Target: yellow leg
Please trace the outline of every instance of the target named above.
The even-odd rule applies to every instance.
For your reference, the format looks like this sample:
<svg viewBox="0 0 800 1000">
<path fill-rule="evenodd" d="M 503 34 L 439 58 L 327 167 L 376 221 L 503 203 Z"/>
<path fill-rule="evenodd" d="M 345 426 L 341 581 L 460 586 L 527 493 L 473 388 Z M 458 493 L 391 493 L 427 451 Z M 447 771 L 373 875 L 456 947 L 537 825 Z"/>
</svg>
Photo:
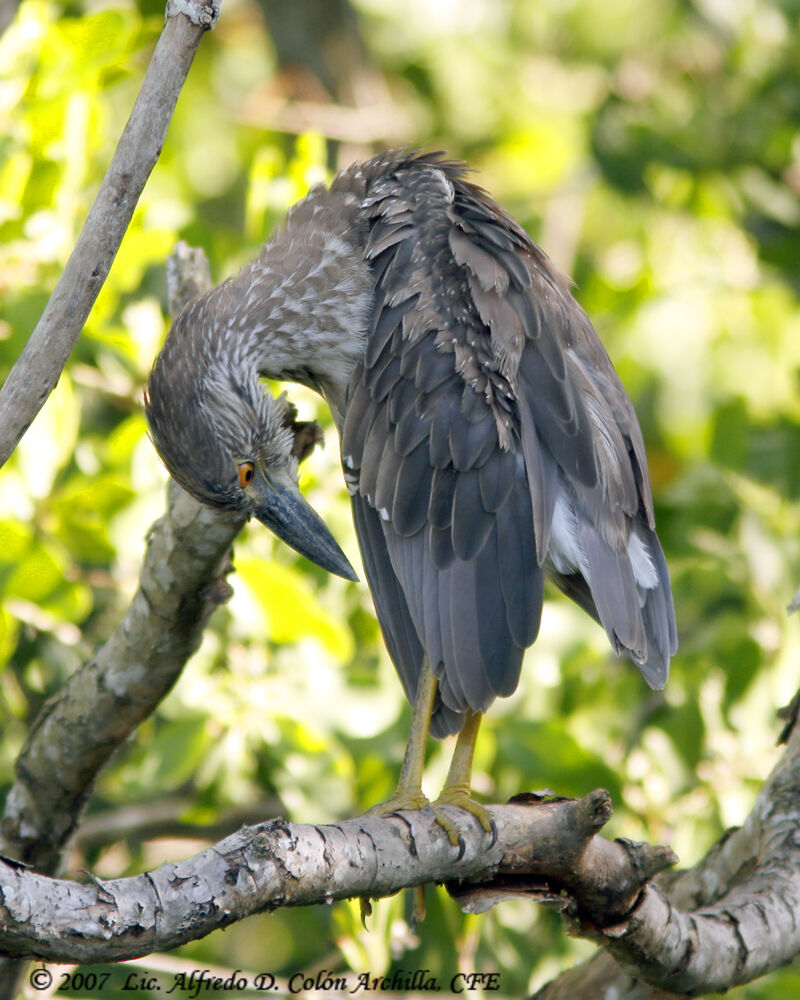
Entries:
<svg viewBox="0 0 800 1000">
<path fill-rule="evenodd" d="M 401 810 L 419 810 L 430 804 L 421 787 L 429 729 L 438 682 L 426 659 L 423 665 L 413 706 L 410 730 L 397 787 L 390 799 L 371 808 L 368 813 L 381 816 L 387 816 Z M 425 905 L 424 886 L 419 886 L 413 892 L 412 926 L 422 922 L 425 916 Z M 367 899 L 360 899 L 360 905 L 362 922 L 366 927 L 366 919 L 372 912 L 371 902 Z"/>
<path fill-rule="evenodd" d="M 488 811 L 471 797 L 471 778 L 474 749 L 482 717 L 481 713 L 467 711 L 464 724 L 459 734 L 444 787 L 433 805 L 438 823 L 445 829 L 453 846 L 459 846 L 459 836 L 458 829 L 446 815 L 437 807 L 443 805 L 453 805 L 466 810 L 476 817 L 487 832 L 496 836 L 496 830 Z"/>
<path fill-rule="evenodd" d="M 400 810 L 417 810 L 423 808 L 430 803 L 421 789 L 428 735 L 438 682 L 436 677 L 426 660 L 423 665 L 414 702 L 409 736 L 399 779 L 394 793 L 389 800 L 370 809 L 370 813 L 383 816 L 389 815 Z"/>
<path fill-rule="evenodd" d="M 426 660 L 423 666 L 414 703 L 409 737 L 396 790 L 390 799 L 372 808 L 369 813 L 386 816 L 401 810 L 419 810 L 430 804 L 421 787 L 427 741 L 438 681 Z M 439 806 L 453 805 L 466 810 L 476 817 L 487 832 L 496 835 L 494 824 L 486 809 L 471 798 L 471 774 L 475 744 L 482 717 L 481 713 L 466 711 L 464 724 L 458 736 L 446 781 L 441 793 L 433 805 L 437 823 L 446 831 L 453 846 L 460 847 L 459 829 Z"/>
</svg>

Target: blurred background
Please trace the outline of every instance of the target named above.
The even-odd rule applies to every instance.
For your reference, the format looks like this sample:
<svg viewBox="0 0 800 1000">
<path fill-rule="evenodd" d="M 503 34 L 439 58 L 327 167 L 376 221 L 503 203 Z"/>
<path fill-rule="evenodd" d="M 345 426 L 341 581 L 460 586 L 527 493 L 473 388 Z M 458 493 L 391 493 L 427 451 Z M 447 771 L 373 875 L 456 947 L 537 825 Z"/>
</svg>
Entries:
<svg viewBox="0 0 800 1000">
<path fill-rule="evenodd" d="M 519 691 L 489 712 L 477 749 L 475 788 L 489 802 L 535 787 L 576 796 L 603 785 L 615 799 L 609 834 L 670 844 L 689 866 L 730 826 L 742 823 L 779 752 L 776 712 L 798 689 L 800 617 L 785 610 L 800 582 L 800 64 L 800 0 L 444 0 L 225 0 L 219 24 L 203 41 L 157 164 L 111 273 L 57 389 L 0 477 L 0 800 L 13 782 L 13 761 L 40 706 L 108 635 L 135 589 L 147 527 L 164 510 L 166 474 L 146 436 L 141 404 L 143 382 L 167 327 L 164 260 L 179 237 L 207 250 L 217 282 L 247 262 L 293 202 L 339 167 L 393 144 L 444 150 L 469 161 L 481 182 L 575 281 L 575 295 L 592 318 L 636 406 L 647 442 L 659 531 L 672 572 L 681 644 L 666 691 L 653 694 L 630 663 L 611 655 L 604 632 L 561 596 L 548 599 L 540 638 L 526 659 Z M 66 874 L 124 875 L 187 856 L 246 822 L 278 815 L 319 823 L 352 816 L 390 794 L 399 768 L 410 715 L 379 635 L 367 589 L 318 572 L 255 523 L 235 545 L 234 599 L 218 613 L 177 687 L 101 775 Z M 0 7 L 0 369 L 4 376 L 29 336 L 71 249 L 130 111 L 164 16 L 160 2 L 25 0 Z M 219 967 L 276 973 L 427 968 L 444 978 L 460 971 L 501 972 L 501 996 L 524 996 L 594 949 L 568 937 L 556 915 L 531 903 L 506 903 L 483 917 L 465 917 L 441 890 L 428 889 L 428 920 L 412 934 L 403 896 L 378 903 L 365 931 L 355 903 L 258 916 L 144 965 L 151 968 Z M 360 567 L 331 419 L 310 391 L 288 387 L 302 417 L 319 419 L 327 441 L 303 466 L 301 486 Z M 790 968 L 728 994 L 735 1000 L 800 996 L 800 971 Z M 443 779 L 451 747 L 432 745 L 425 786 L 435 794 Z"/>
</svg>

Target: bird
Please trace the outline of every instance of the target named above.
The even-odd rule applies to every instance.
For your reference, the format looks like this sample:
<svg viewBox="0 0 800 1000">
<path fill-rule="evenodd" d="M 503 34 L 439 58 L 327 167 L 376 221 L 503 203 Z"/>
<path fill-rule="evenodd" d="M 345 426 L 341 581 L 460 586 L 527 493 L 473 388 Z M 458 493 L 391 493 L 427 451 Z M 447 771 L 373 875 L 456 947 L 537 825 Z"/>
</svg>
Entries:
<svg viewBox="0 0 800 1000">
<path fill-rule="evenodd" d="M 354 580 L 355 573 L 323 522 L 298 492 L 289 440 L 260 379 L 295 381 L 322 394 L 339 432 L 342 464 L 363 565 L 386 646 L 413 708 L 409 738 L 395 794 L 377 809 L 383 814 L 431 805 L 454 845 L 459 833 L 442 806 L 465 808 L 491 833 L 491 816 L 471 795 L 472 758 L 481 720 L 495 698 L 512 695 L 518 684 L 524 654 L 538 636 L 546 577 L 602 625 L 615 652 L 628 654 L 652 689 L 663 689 L 678 642 L 669 572 L 656 529 L 644 442 L 634 407 L 586 313 L 571 294 L 569 283 L 521 226 L 472 180 L 468 166 L 443 154 L 394 149 L 353 164 L 297 202 L 251 263 L 213 290 L 190 303 L 174 322 L 152 369 L 144 401 L 152 441 L 174 478 L 203 503 L 252 513 L 298 551 L 333 573 Z M 458 734 L 444 789 L 432 804 L 421 790 L 427 738 Z"/>
</svg>

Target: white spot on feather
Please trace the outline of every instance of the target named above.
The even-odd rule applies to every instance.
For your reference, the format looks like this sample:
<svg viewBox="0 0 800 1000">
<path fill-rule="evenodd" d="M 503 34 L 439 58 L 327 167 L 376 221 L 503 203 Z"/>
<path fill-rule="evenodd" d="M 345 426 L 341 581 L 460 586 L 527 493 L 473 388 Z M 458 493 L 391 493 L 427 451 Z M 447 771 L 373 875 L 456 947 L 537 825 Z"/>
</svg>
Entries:
<svg viewBox="0 0 800 1000">
<path fill-rule="evenodd" d="M 634 531 L 630 538 L 628 553 L 636 582 L 642 587 L 649 590 L 658 587 L 658 576 L 649 549 Z"/>
<path fill-rule="evenodd" d="M 579 543 L 576 516 L 573 506 L 567 496 L 559 490 L 554 507 L 548 553 L 557 571 L 562 574 L 567 575 L 578 570 L 588 579 L 588 563 L 584 552 Z"/>
</svg>

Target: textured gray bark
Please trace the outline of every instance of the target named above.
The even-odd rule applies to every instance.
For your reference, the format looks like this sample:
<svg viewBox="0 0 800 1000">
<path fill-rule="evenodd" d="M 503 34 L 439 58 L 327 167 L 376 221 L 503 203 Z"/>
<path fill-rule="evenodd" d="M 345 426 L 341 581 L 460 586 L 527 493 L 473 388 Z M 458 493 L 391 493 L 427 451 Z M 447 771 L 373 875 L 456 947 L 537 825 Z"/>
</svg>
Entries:
<svg viewBox="0 0 800 1000">
<path fill-rule="evenodd" d="M 783 736 L 787 741 L 787 749 L 763 787 L 743 827 L 729 831 L 694 868 L 663 877 L 661 886 L 650 884 L 630 917 L 595 936 L 608 949 L 559 977 L 536 994 L 537 1000 L 580 1000 L 606 995 L 621 1000 L 660 1000 L 667 997 L 715 993 L 752 980 L 793 960 L 800 952 L 800 778 L 800 728 L 796 723 L 797 696 L 789 710 L 791 717 Z"/>
<path fill-rule="evenodd" d="M 38 323 L 0 391 L 0 467 L 4 464 L 53 390 L 113 262 L 146 181 L 159 156 L 177 99 L 203 34 L 215 22 L 219 8 L 217 0 L 170 0 L 167 6 L 167 20 L 152 57 L 131 116 L 121 136 L 113 158 L 74 249 Z"/>
<path fill-rule="evenodd" d="M 792 726 L 786 751 L 767 782 L 743 828 L 730 832 L 694 869 L 664 877 L 660 888 L 649 879 L 675 859 L 668 849 L 608 840 L 596 834 L 611 814 L 607 794 L 597 791 L 580 800 L 543 801 L 535 796 L 490 809 L 498 831 L 494 845 L 474 820 L 452 811 L 463 832 L 463 851 L 454 850 L 429 810 L 385 819 L 368 816 L 321 828 L 277 821 L 245 829 L 189 860 L 132 878 L 82 885 L 49 879 L 0 862 L 0 919 L 3 951 L 55 960 L 118 960 L 177 945 L 253 913 L 283 905 L 309 905 L 354 896 L 383 896 L 408 886 L 443 880 L 464 909 L 477 913 L 508 898 L 524 897 L 558 906 L 574 932 L 606 945 L 596 958 L 564 974 L 537 994 L 539 1000 L 579 1000 L 604 996 L 640 1000 L 707 994 L 749 981 L 791 960 L 800 950 L 800 931 L 795 916 L 800 906 L 800 794 L 800 728 Z"/>
<path fill-rule="evenodd" d="M 96 775 L 114 751 L 152 711 L 174 684 L 188 658 L 198 647 L 207 618 L 230 591 L 223 578 L 230 565 L 230 544 L 242 525 L 242 519 L 205 509 L 171 482 L 167 513 L 152 526 L 138 590 L 118 628 L 92 659 L 81 667 L 43 708 L 30 733 L 16 764 L 16 781 L 8 795 L 0 829 L 0 851 L 51 875 L 58 870 L 62 849 L 77 822 Z"/>
<path fill-rule="evenodd" d="M 30 733 L 16 764 L 16 780 L 8 795 L 0 825 L 0 852 L 51 875 L 57 873 L 65 843 L 75 828 L 95 778 L 111 755 L 168 692 L 198 644 L 209 615 L 230 592 L 223 578 L 230 565 L 230 545 L 243 524 L 242 519 L 203 507 L 171 482 L 166 514 L 151 527 L 138 589 L 120 625 L 92 659 L 72 676 L 63 689 L 45 704 Z M 207 261 L 179 246 L 170 270 L 170 301 L 175 310 L 210 284 Z M 20 970 L 19 962 L 0 960 L 0 1000 L 15 996 Z"/>
<path fill-rule="evenodd" d="M 595 920 L 629 910 L 648 877 L 675 859 L 668 850 L 609 841 L 595 834 L 611 815 L 607 793 L 597 791 L 580 800 L 533 801 L 490 808 L 498 833 L 494 844 L 475 819 L 447 806 L 462 832 L 462 848 L 454 848 L 429 809 L 388 818 L 366 816 L 329 826 L 292 825 L 280 820 L 241 830 L 190 859 L 130 878 L 85 884 L 50 879 L 0 861 L 0 947 L 7 953 L 60 961 L 97 962 L 129 958 L 178 946 L 255 912 L 285 906 L 319 904 L 355 896 L 379 897 L 431 881 L 481 880 L 453 885 L 453 891 L 472 909 L 480 909 L 512 894 L 565 903 L 564 893 L 572 894 L 573 904 Z"/>
</svg>

